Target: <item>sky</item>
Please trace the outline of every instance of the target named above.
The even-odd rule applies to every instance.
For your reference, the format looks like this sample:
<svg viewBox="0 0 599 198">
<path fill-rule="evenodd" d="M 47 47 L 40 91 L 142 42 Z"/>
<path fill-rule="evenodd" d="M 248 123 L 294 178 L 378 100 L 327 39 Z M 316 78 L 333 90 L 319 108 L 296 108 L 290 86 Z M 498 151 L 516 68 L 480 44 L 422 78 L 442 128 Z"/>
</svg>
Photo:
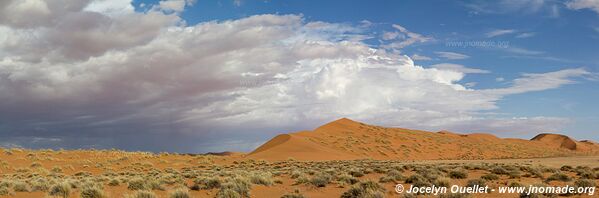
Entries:
<svg viewBox="0 0 599 198">
<path fill-rule="evenodd" d="M 277 134 L 310 129 L 343 117 L 371 124 L 433 131 L 446 130 L 464 133 L 491 133 L 500 137 L 530 138 L 539 133 L 561 133 L 577 139 L 599 140 L 599 6 L 598 0 L 577 0 L 419 1 L 373 1 L 213 0 L 8 0 L 0 2 L 0 147 L 85 149 L 94 148 L 191 153 L 229 151 L 250 151 Z"/>
</svg>

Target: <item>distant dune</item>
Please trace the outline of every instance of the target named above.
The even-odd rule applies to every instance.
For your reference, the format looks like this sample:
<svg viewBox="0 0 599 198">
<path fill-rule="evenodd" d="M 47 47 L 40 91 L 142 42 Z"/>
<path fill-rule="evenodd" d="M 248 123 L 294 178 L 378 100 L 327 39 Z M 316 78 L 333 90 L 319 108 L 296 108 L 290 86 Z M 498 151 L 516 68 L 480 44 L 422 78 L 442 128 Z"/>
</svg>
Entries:
<svg viewBox="0 0 599 198">
<path fill-rule="evenodd" d="M 471 134 L 462 134 L 446 131 L 432 132 L 399 128 L 388 128 L 370 125 L 343 118 L 324 125 L 312 131 L 304 131 L 279 135 L 267 142 L 250 153 L 246 157 L 254 159 L 277 160 L 285 160 L 291 158 L 299 160 L 345 160 L 370 158 L 375 159 L 411 160 L 434 159 L 494 159 L 517 158 L 532 158 L 581 155 L 599 155 L 599 145 L 590 141 L 583 141 L 579 142 L 565 135 L 553 134 L 541 134 L 529 140 L 510 138 L 502 139 L 490 134 L 479 133 Z"/>
</svg>

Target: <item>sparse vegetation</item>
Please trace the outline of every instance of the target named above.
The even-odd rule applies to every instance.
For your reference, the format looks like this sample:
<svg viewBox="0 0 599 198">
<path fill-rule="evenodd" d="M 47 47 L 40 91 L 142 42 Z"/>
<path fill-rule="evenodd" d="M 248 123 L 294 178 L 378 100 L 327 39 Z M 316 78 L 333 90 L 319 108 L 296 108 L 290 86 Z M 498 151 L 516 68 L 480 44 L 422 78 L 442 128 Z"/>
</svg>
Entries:
<svg viewBox="0 0 599 198">
<path fill-rule="evenodd" d="M 552 181 L 567 182 L 571 185 L 581 187 L 596 186 L 598 169 L 582 166 L 554 168 L 540 165 L 523 164 L 477 163 L 465 164 L 453 163 L 424 164 L 386 160 L 356 160 L 311 162 L 294 160 L 288 161 L 240 160 L 222 164 L 223 158 L 165 153 L 158 154 L 144 153 L 133 154 L 117 151 L 94 151 L 94 156 L 102 156 L 102 152 L 111 153 L 97 159 L 81 160 L 75 156 L 71 159 L 59 158 L 55 151 L 45 153 L 13 151 L 9 158 L 3 158 L 0 162 L 0 170 L 2 174 L 0 181 L 0 195 L 12 195 L 30 192 L 41 193 L 55 197 L 103 198 L 127 194 L 127 198 L 139 198 L 163 196 L 175 198 L 186 198 L 198 193 L 219 197 L 233 197 L 244 198 L 264 195 L 251 189 L 276 188 L 281 194 L 275 196 L 286 198 L 301 198 L 315 192 L 326 192 L 333 188 L 341 188 L 343 193 L 332 196 L 353 197 L 383 197 L 393 190 L 382 187 L 398 183 L 405 183 L 420 187 L 431 185 L 449 187 L 455 184 L 471 186 L 487 184 L 491 185 L 528 186 L 533 182 L 537 185 L 553 185 Z M 439 197 L 477 197 L 476 195 L 458 194 L 445 194 Z M 307 189 L 308 192 L 288 191 L 290 185 L 296 188 Z M 17 159 L 22 166 L 13 166 Z M 68 164 L 62 162 L 69 160 L 77 162 Z M 405 197 L 412 197 L 420 195 L 401 195 Z M 50 171 L 43 167 L 53 167 Z M 536 196 L 555 196 L 553 195 L 532 195 Z M 543 179 L 543 173 L 549 177 Z"/>
</svg>

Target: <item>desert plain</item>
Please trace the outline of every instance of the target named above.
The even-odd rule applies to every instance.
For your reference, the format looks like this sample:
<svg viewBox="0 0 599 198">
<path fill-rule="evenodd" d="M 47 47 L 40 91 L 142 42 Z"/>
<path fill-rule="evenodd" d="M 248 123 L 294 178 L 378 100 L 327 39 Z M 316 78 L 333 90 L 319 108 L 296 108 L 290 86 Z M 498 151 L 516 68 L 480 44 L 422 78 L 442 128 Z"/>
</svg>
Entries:
<svg viewBox="0 0 599 198">
<path fill-rule="evenodd" d="M 416 194 L 396 192 L 396 185 L 422 187 L 432 186 L 447 187 L 455 185 L 464 187 L 485 186 L 495 189 L 499 187 L 521 187 L 568 186 L 594 189 L 599 183 L 599 144 L 586 140 L 576 140 L 560 134 L 539 134 L 530 140 L 503 138 L 484 133 L 464 134 L 447 131 L 432 132 L 399 128 L 389 128 L 365 124 L 344 118 L 326 124 L 313 130 L 278 135 L 249 153 L 233 152 L 198 154 L 131 152 L 116 150 L 33 150 L 17 148 L 0 148 L 0 197 L 127 197 L 136 198 L 169 197 L 279 197 L 290 198 L 313 197 L 371 198 L 386 197 L 598 197 L 597 193 L 501 193 L 494 191 L 479 193 L 445 193 L 441 194 L 423 193 Z"/>
</svg>

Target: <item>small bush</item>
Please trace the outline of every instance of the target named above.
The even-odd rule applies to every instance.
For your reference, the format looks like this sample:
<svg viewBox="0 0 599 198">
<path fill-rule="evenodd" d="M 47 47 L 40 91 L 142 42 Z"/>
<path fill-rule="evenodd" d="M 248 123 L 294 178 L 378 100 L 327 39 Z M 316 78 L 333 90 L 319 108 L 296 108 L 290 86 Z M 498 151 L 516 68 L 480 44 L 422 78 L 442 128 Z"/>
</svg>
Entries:
<svg viewBox="0 0 599 198">
<path fill-rule="evenodd" d="M 336 181 L 337 181 L 343 184 L 352 184 L 352 185 L 360 181 L 356 178 L 346 173 L 343 174 L 336 177 Z"/>
<path fill-rule="evenodd" d="M 371 181 L 364 181 L 366 182 L 361 182 L 354 185 L 347 191 L 342 194 L 340 198 L 380 198 L 384 197 L 384 194 L 385 190 L 382 186 L 375 182 Z"/>
<path fill-rule="evenodd" d="M 490 180 L 495 180 L 499 179 L 499 176 L 495 174 L 491 173 L 481 176 L 481 179 L 487 180 L 492 181 Z"/>
<path fill-rule="evenodd" d="M 192 190 L 209 189 L 221 188 L 221 181 L 219 178 L 215 177 L 212 178 L 199 178 L 195 180 L 194 181 L 194 186 L 192 186 Z"/>
<path fill-rule="evenodd" d="M 557 181 L 561 181 L 566 182 L 571 181 L 571 179 L 568 175 L 561 173 L 556 173 L 550 176 L 546 179 L 547 182 L 557 180 Z"/>
<path fill-rule="evenodd" d="M 310 181 L 311 184 L 317 187 L 325 187 L 331 180 L 331 176 L 325 173 L 321 173 L 313 177 Z"/>
<path fill-rule="evenodd" d="M 234 190 L 230 189 L 222 189 L 217 193 L 216 197 L 219 198 L 240 198 L 242 197 L 239 193 Z"/>
<path fill-rule="evenodd" d="M 29 185 L 23 182 L 15 182 L 13 185 L 13 190 L 16 192 L 29 192 L 30 190 L 29 186 L 27 186 Z"/>
<path fill-rule="evenodd" d="M 106 198 L 107 196 L 102 189 L 95 187 L 87 187 L 82 190 L 81 189 L 80 196 L 82 198 Z"/>
<path fill-rule="evenodd" d="M 572 171 L 573 169 L 573 167 L 568 165 L 565 165 L 561 167 L 560 170 L 563 171 Z"/>
<path fill-rule="evenodd" d="M 508 170 L 505 169 L 505 168 L 498 166 L 495 167 L 489 171 L 492 173 L 500 175 L 504 174 L 508 174 Z"/>
<path fill-rule="evenodd" d="M 11 195 L 10 189 L 6 186 L 0 186 L 0 195 Z"/>
<path fill-rule="evenodd" d="M 66 198 L 70 195 L 71 191 L 71 185 L 67 183 L 63 182 L 52 186 L 49 191 L 48 194 L 52 196 L 59 196 L 65 198 Z"/>
<path fill-rule="evenodd" d="M 453 170 L 449 172 L 449 177 L 455 179 L 464 179 L 468 177 L 468 174 L 466 170 L 460 169 L 455 169 L 457 170 Z"/>
<path fill-rule="evenodd" d="M 414 174 L 416 175 L 412 175 L 405 180 L 405 183 L 410 183 L 425 182 L 428 180 L 422 176 L 418 174 Z"/>
<path fill-rule="evenodd" d="M 120 183 L 118 179 L 111 179 L 107 184 L 107 185 L 112 186 L 116 186 L 120 185 Z"/>
<path fill-rule="evenodd" d="M 243 197 L 249 197 L 250 193 L 251 185 L 249 181 L 245 178 L 241 177 L 234 177 L 236 178 L 230 179 L 222 185 L 218 194 L 217 193 L 217 197 L 228 197 L 229 195 L 233 195 L 228 191 L 231 190 L 233 191 L 237 194 Z"/>
<path fill-rule="evenodd" d="M 444 177 L 439 177 L 441 178 L 436 178 L 438 179 L 434 181 L 433 184 L 437 186 L 445 187 L 449 187 L 451 182 L 451 179 Z"/>
<path fill-rule="evenodd" d="M 171 192 L 170 191 L 169 197 L 172 198 L 190 198 L 191 196 L 188 191 L 187 189 L 182 188 L 178 188 Z"/>
<path fill-rule="evenodd" d="M 157 198 L 157 197 L 153 192 L 149 191 L 138 191 L 132 196 L 127 197 L 130 198 Z"/>
<path fill-rule="evenodd" d="M 483 187 L 486 185 L 486 181 L 483 179 L 475 179 L 467 181 L 467 186 L 470 187 L 478 186 L 480 187 L 482 186 Z"/>
<path fill-rule="evenodd" d="M 517 170 L 511 170 L 513 171 L 509 171 L 508 174 L 509 178 L 513 179 L 516 178 L 520 178 L 521 176 L 521 172 Z"/>
<path fill-rule="evenodd" d="M 360 170 L 351 170 L 350 169 L 349 174 L 355 177 L 360 177 L 364 176 L 364 172 Z"/>
<path fill-rule="evenodd" d="M 128 189 L 131 190 L 147 190 L 149 188 L 147 183 L 146 182 L 143 178 L 134 178 L 128 182 Z"/>
<path fill-rule="evenodd" d="M 296 189 L 293 193 L 289 193 L 282 196 L 281 198 L 304 198 L 304 196 L 299 192 L 300 191 Z"/>
<path fill-rule="evenodd" d="M 596 185 L 595 181 L 588 179 L 580 179 L 576 181 L 575 182 L 574 184 L 578 187 L 595 187 Z"/>
<path fill-rule="evenodd" d="M 250 178 L 251 182 L 255 184 L 267 186 L 271 186 L 274 182 L 273 181 L 272 174 L 270 173 L 255 173 L 250 176 Z"/>
</svg>

